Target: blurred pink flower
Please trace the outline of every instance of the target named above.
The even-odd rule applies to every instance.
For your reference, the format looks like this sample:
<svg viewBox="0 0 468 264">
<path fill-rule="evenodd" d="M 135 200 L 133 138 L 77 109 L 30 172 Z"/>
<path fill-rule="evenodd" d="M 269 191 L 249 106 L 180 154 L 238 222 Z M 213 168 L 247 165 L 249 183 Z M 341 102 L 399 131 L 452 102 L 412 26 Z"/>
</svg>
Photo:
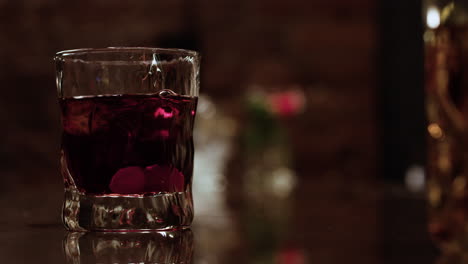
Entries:
<svg viewBox="0 0 468 264">
<path fill-rule="evenodd" d="M 292 89 L 286 91 L 271 93 L 273 94 L 269 94 L 267 99 L 271 108 L 271 111 L 281 117 L 288 117 L 293 116 L 302 112 L 305 106 L 305 97 L 303 92 L 299 89 Z"/>
</svg>

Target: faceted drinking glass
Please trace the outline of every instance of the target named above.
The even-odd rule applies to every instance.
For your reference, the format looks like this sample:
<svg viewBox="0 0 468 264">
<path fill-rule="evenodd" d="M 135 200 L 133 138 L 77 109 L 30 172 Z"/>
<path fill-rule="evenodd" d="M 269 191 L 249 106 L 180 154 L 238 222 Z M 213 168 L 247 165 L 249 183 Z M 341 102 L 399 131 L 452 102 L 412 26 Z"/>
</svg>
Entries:
<svg viewBox="0 0 468 264">
<path fill-rule="evenodd" d="M 199 54 L 194 51 L 175 49 L 145 48 L 104 48 L 100 49 L 81 49 L 58 52 L 55 57 L 57 88 L 63 128 L 60 163 L 65 189 L 65 196 L 63 208 L 63 221 L 66 228 L 73 231 L 112 231 L 177 229 L 189 226 L 193 218 L 192 180 L 194 147 L 192 134 L 196 110 L 199 85 Z"/>
</svg>

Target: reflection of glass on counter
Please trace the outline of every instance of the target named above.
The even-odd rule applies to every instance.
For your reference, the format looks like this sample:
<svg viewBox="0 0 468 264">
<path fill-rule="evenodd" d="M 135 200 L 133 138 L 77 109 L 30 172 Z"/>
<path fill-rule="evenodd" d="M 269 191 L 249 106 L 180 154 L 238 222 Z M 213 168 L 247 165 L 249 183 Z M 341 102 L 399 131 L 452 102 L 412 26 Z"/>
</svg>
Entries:
<svg viewBox="0 0 468 264">
<path fill-rule="evenodd" d="M 64 241 L 64 251 L 67 263 L 79 264 L 102 263 L 147 263 L 182 264 L 191 263 L 193 252 L 193 235 L 191 230 L 181 230 L 179 231 L 151 232 L 145 233 L 136 232 L 122 233 L 93 232 L 87 233 L 68 233 Z"/>
</svg>

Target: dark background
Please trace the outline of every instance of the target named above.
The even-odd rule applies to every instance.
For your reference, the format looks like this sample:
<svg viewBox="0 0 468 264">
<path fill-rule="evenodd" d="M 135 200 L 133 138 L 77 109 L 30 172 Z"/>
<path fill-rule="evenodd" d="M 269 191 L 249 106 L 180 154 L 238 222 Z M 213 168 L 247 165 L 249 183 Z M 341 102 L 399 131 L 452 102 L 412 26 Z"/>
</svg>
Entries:
<svg viewBox="0 0 468 264">
<path fill-rule="evenodd" d="M 0 0 L 0 81 L 2 88 L 0 99 L 1 138 L 0 143 L 0 205 L 11 211 L 0 219 L 0 225 L 22 227 L 14 222 L 32 222 L 41 225 L 58 222 L 61 199 L 61 181 L 57 163 L 60 137 L 60 118 L 56 95 L 53 57 L 56 51 L 76 48 L 118 46 L 148 46 L 195 49 L 202 53 L 201 93 L 210 97 L 225 113 L 231 113 L 240 124 L 242 134 L 243 103 L 252 86 L 297 85 L 304 93 L 306 104 L 304 113 L 291 118 L 287 123 L 294 160 L 292 165 L 302 183 L 298 190 L 296 208 L 305 215 L 298 217 L 296 224 L 317 226 L 345 222 L 342 232 L 321 232 L 297 240 L 307 245 L 311 239 L 323 240 L 321 249 L 307 248 L 311 259 L 324 263 L 426 263 L 432 261 L 436 251 L 429 241 L 426 231 L 424 196 L 421 192 L 411 193 L 404 186 L 405 174 L 410 166 L 425 166 L 425 130 L 423 82 L 422 1 L 322 0 L 238 0 L 234 1 L 182 0 L 163 1 L 145 0 L 130 1 L 90 0 L 77 1 L 35 0 L 24 1 Z M 346 235 L 350 227 L 362 239 L 356 244 L 353 235 Z M 317 200 L 301 194 L 316 193 Z M 350 192 L 354 195 L 352 199 L 341 197 Z M 36 199 L 37 190 L 41 190 L 42 199 Z M 344 254 L 333 254 L 340 249 Z"/>
</svg>

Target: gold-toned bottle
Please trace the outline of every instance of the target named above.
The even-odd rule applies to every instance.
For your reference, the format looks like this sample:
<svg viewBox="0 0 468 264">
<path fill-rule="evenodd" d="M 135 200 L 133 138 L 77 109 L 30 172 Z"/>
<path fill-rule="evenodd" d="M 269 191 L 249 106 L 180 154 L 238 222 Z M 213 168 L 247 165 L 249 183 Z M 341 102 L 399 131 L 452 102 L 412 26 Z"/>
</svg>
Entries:
<svg viewBox="0 0 468 264">
<path fill-rule="evenodd" d="M 425 78 L 428 143 L 428 154 L 427 167 L 428 179 L 427 190 L 429 210 L 429 232 L 436 243 L 444 252 L 462 252 L 468 245 L 468 83 L 468 1 L 427 1 L 424 8 L 425 14 L 426 29 L 424 34 L 425 52 Z"/>
</svg>

